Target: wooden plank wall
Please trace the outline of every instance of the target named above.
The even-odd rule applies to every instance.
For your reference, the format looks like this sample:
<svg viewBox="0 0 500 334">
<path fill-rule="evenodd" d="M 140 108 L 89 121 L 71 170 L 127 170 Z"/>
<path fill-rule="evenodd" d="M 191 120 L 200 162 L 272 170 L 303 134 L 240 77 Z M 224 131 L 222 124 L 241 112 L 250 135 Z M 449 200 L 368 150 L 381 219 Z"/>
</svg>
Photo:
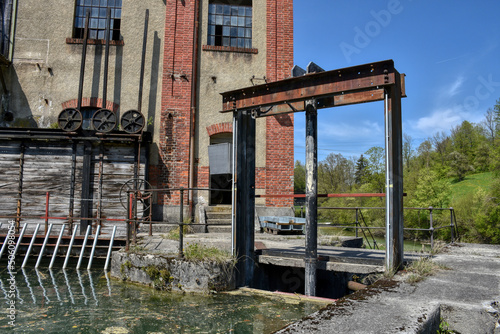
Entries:
<svg viewBox="0 0 500 334">
<path fill-rule="evenodd" d="M 24 141 L 23 185 L 21 213 L 25 216 L 45 216 L 46 193 L 50 192 L 49 216 L 62 217 L 69 217 L 73 142 Z M 93 145 L 92 154 L 91 178 L 92 196 L 91 200 L 92 217 L 97 217 L 99 208 L 99 192 L 102 187 L 101 217 L 123 219 L 127 213 L 120 202 L 120 189 L 124 183 L 134 177 L 134 163 L 135 149 L 133 144 L 106 143 Z M 2 141 L 0 145 L 0 215 L 16 216 L 21 150 L 22 141 Z M 82 189 L 83 143 L 76 143 L 76 159 L 74 201 L 74 212 L 75 222 L 79 222 Z M 117 225 L 119 236 L 125 236 L 125 224 L 121 222 L 108 222 L 101 227 L 102 234 L 106 235 L 111 233 L 112 225 Z M 28 222 L 28 234 L 34 230 L 36 223 L 41 223 L 40 231 L 44 231 L 44 220 L 36 219 L 21 219 L 21 226 Z M 146 155 L 142 149 L 139 173 L 139 178 L 144 178 Z M 50 220 L 55 224 L 50 235 L 58 232 L 62 223 L 68 220 Z M 0 230 L 4 231 L 8 219 L 0 219 L 4 224 Z M 100 174 L 102 164 L 102 182 L 100 186 Z"/>
</svg>

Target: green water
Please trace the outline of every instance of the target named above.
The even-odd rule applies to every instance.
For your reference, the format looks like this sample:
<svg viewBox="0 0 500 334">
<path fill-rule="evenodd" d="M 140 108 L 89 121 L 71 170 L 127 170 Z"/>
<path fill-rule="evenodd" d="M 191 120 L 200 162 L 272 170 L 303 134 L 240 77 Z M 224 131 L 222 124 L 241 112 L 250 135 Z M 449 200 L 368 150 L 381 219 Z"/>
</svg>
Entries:
<svg viewBox="0 0 500 334">
<path fill-rule="evenodd" d="M 40 270 L 30 269 L 18 270 L 14 278 L 15 292 L 11 294 L 9 279 L 10 275 L 5 268 L 0 273 L 0 297 L 3 305 L 0 323 L 0 332 L 11 333 L 175 333 L 268 333 L 274 331 L 319 309 L 321 305 L 308 303 L 291 303 L 281 299 L 252 295 L 235 295 L 219 294 L 206 296 L 163 292 L 121 282 L 105 276 L 103 271 L 95 270 L 89 271 L 63 270 L 59 269 L 51 271 L 44 268 Z M 8 317 L 11 299 L 15 301 L 15 319 L 13 323 Z"/>
</svg>

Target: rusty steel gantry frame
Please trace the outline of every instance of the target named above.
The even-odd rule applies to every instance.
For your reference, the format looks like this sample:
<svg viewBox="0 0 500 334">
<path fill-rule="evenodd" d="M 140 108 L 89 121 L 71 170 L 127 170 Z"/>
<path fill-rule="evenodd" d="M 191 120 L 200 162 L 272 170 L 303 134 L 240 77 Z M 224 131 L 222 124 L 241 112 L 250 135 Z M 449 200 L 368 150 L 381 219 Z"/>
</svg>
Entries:
<svg viewBox="0 0 500 334">
<path fill-rule="evenodd" d="M 256 118 L 303 111 L 306 111 L 306 240 L 305 263 L 305 295 L 315 295 L 316 285 L 317 247 L 317 110 L 345 105 L 379 101 L 385 101 L 386 157 L 386 270 L 397 270 L 403 262 L 403 198 L 402 137 L 401 97 L 406 97 L 404 76 L 395 69 L 393 60 L 384 61 L 329 71 L 308 68 L 308 73 L 301 76 L 222 93 L 223 99 L 223 113 L 232 112 L 235 121 L 236 145 L 236 204 L 235 231 L 233 231 L 235 254 L 238 258 L 236 285 L 247 286 L 253 281 L 254 265 L 255 176 L 255 154 Z"/>
</svg>

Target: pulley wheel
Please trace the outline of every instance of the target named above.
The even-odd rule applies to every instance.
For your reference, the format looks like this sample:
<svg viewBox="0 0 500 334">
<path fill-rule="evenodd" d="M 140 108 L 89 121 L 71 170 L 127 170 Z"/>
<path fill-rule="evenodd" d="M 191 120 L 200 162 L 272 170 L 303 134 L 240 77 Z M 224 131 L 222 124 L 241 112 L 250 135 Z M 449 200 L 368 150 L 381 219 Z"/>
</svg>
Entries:
<svg viewBox="0 0 500 334">
<path fill-rule="evenodd" d="M 137 191 L 136 194 L 138 196 L 138 200 L 143 206 L 143 211 L 150 207 L 149 206 L 151 193 L 146 190 L 151 189 L 151 185 L 143 179 L 138 178 L 134 178 L 127 181 L 121 186 L 119 194 L 121 204 L 123 208 L 127 209 L 128 201 L 129 200 L 127 195 L 131 192 Z"/>
<path fill-rule="evenodd" d="M 92 125 L 94 130 L 100 132 L 106 133 L 112 131 L 116 126 L 117 119 L 115 113 L 110 110 L 106 109 L 98 109 L 94 114 L 92 118 Z"/>
<path fill-rule="evenodd" d="M 70 132 L 78 130 L 81 126 L 83 121 L 82 119 L 82 115 L 78 109 L 70 108 L 62 110 L 58 117 L 58 124 L 61 129 L 65 131 Z"/>
<path fill-rule="evenodd" d="M 129 110 L 122 115 L 121 119 L 120 124 L 123 130 L 128 133 L 133 134 L 140 132 L 144 127 L 145 123 L 145 119 L 142 113 L 141 113 L 136 110 Z"/>
</svg>

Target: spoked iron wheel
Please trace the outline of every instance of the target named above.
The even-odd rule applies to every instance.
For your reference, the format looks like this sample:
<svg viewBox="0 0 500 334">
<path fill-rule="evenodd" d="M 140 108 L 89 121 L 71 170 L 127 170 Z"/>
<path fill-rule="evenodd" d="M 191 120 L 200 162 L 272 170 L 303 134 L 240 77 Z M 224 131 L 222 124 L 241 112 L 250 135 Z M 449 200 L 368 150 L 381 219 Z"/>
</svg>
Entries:
<svg viewBox="0 0 500 334">
<path fill-rule="evenodd" d="M 117 119 L 115 113 L 110 110 L 106 109 L 98 109 L 94 114 L 92 118 L 92 125 L 94 130 L 105 133 L 112 131 L 116 127 Z"/>
<path fill-rule="evenodd" d="M 145 119 L 143 115 L 139 112 L 136 110 L 129 110 L 122 115 L 120 123 L 121 126 L 124 131 L 131 134 L 139 133 L 144 127 L 145 123 Z"/>
<path fill-rule="evenodd" d="M 78 130 L 81 126 L 83 122 L 82 115 L 78 109 L 70 108 L 62 110 L 58 117 L 58 124 L 61 129 L 65 131 L 70 132 Z"/>
<path fill-rule="evenodd" d="M 151 185 L 143 179 L 136 178 L 138 179 L 131 179 L 127 181 L 121 186 L 119 195 L 121 204 L 126 210 L 128 207 L 128 194 L 136 190 L 137 199 L 137 203 L 142 204 L 142 208 L 138 209 L 138 217 L 140 211 L 148 213 L 152 201 L 151 198 L 151 192 L 148 192 L 148 189 L 151 189 Z"/>
</svg>

